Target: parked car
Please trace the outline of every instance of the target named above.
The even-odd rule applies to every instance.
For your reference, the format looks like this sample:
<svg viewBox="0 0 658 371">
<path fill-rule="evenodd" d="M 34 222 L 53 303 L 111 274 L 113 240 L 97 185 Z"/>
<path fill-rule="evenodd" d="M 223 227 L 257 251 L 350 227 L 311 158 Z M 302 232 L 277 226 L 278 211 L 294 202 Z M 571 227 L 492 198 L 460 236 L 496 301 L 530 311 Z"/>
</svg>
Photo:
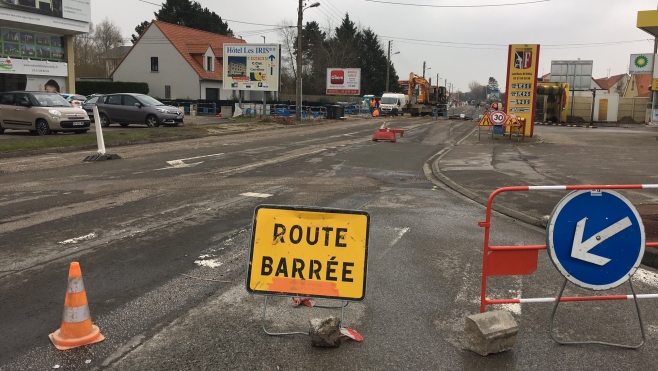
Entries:
<svg viewBox="0 0 658 371">
<path fill-rule="evenodd" d="M 87 98 L 83 95 L 71 94 L 59 94 L 63 97 L 70 103 L 73 105 L 81 106 Z"/>
<path fill-rule="evenodd" d="M 74 107 L 60 95 L 56 93 L 38 92 L 13 91 L 9 92 L 0 92 L 0 135 L 7 129 L 26 130 L 41 135 L 47 135 L 52 133 L 69 131 L 79 134 L 87 133 L 90 126 L 90 121 L 86 112 L 78 107 Z"/>
<path fill-rule="evenodd" d="M 91 95 L 93 96 L 88 96 L 88 99 L 83 102 L 82 107 L 87 113 L 92 123 L 94 122 L 93 107 L 96 106 L 97 100 L 103 96 L 101 95 Z"/>
<path fill-rule="evenodd" d="M 95 103 L 98 108 L 101 125 L 106 127 L 114 123 L 118 123 L 124 127 L 130 124 L 143 124 L 149 127 L 156 127 L 162 125 L 174 125 L 183 124 L 184 119 L 184 115 L 182 111 L 176 107 L 163 105 L 163 103 L 147 95 L 130 93 L 122 93 L 105 95 Z"/>
</svg>

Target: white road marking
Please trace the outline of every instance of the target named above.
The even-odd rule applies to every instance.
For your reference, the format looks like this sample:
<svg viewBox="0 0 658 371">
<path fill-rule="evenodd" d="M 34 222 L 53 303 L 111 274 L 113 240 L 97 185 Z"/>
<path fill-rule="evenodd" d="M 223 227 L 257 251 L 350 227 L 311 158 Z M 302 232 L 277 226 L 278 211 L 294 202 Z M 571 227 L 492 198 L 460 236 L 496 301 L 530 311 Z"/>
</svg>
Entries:
<svg viewBox="0 0 658 371">
<path fill-rule="evenodd" d="M 390 244 L 390 246 L 394 246 L 403 236 L 403 235 L 407 233 L 410 229 L 409 227 L 404 227 L 406 228 L 395 228 L 394 230 L 398 231 L 398 235 L 396 237 Z"/>
<path fill-rule="evenodd" d="M 462 271 L 464 275 L 463 274 L 462 283 L 460 288 L 455 297 L 455 302 L 467 302 L 469 288 L 471 287 L 469 274 L 470 268 L 470 263 L 466 263 Z"/>
<path fill-rule="evenodd" d="M 224 155 L 224 153 L 218 153 L 216 154 L 206 155 L 194 157 L 182 159 L 179 160 L 182 161 L 197 159 L 202 158 L 215 157 Z"/>
<path fill-rule="evenodd" d="M 5 162 L 0 162 L 0 165 L 10 164 L 13 165 L 17 163 L 32 161 L 34 160 L 32 159 L 26 159 L 24 160 L 16 160 Z M 43 157 L 38 159 L 41 161 L 42 160 L 52 160 L 62 158 L 60 157 Z"/>
<path fill-rule="evenodd" d="M 211 259 L 207 260 L 195 260 L 194 263 L 200 266 L 203 266 L 211 268 L 217 268 L 223 265 L 223 263 L 217 259 Z"/>
<path fill-rule="evenodd" d="M 519 277 L 515 277 L 514 279 L 516 282 L 512 285 L 517 289 L 511 289 L 507 290 L 508 294 L 504 298 L 512 298 L 516 299 L 522 297 L 522 279 Z M 517 315 L 521 315 L 522 308 L 520 303 L 515 303 L 513 304 L 502 304 L 492 306 L 497 308 L 507 310 Z M 477 301 L 479 304 L 479 297 Z"/>
<path fill-rule="evenodd" d="M 57 243 L 62 244 L 75 244 L 81 241 L 89 240 L 94 238 L 97 237 L 96 233 L 92 233 L 82 236 L 76 238 L 68 239 Z"/>
<path fill-rule="evenodd" d="M 263 198 L 267 198 L 272 196 L 272 194 L 256 193 L 252 192 L 249 192 L 241 194 L 241 196 L 254 197 Z"/>
<path fill-rule="evenodd" d="M 193 167 L 199 164 L 203 163 L 204 162 L 200 162 L 189 164 L 184 163 L 182 160 L 175 160 L 171 161 L 167 161 L 167 162 L 170 166 L 171 167 L 160 168 L 154 170 L 164 170 L 173 169 L 184 168 Z"/>
</svg>

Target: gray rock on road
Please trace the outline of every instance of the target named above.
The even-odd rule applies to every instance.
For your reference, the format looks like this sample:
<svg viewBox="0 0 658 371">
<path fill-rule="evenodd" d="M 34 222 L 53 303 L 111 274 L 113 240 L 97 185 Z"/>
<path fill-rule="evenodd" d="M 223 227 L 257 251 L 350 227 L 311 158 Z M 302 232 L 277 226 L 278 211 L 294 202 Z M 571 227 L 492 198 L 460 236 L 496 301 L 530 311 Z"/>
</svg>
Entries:
<svg viewBox="0 0 658 371">
<path fill-rule="evenodd" d="M 494 353 L 498 353 L 511 350 L 515 343 L 518 330 L 518 326 L 512 315 L 508 311 L 500 310 L 470 315 L 466 319 L 464 334 L 464 348 L 470 350 L 483 356 Z"/>
<path fill-rule="evenodd" d="M 339 347 L 341 343 L 341 337 L 340 328 L 341 322 L 340 318 L 330 316 L 329 318 L 323 319 L 311 319 L 310 322 L 309 334 L 311 338 L 312 345 L 318 347 Z"/>
</svg>

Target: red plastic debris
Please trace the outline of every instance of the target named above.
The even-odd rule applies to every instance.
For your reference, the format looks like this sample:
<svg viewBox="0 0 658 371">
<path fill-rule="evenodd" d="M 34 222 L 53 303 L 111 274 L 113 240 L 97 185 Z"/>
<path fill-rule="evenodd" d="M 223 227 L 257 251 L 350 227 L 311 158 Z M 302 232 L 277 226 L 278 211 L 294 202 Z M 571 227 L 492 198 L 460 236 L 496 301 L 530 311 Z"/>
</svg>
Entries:
<svg viewBox="0 0 658 371">
<path fill-rule="evenodd" d="M 309 298 L 294 298 L 292 299 L 293 303 L 293 306 L 296 307 L 301 306 L 299 305 L 304 305 L 308 307 L 314 307 L 314 303 L 313 299 Z"/>
<path fill-rule="evenodd" d="M 372 140 L 375 141 L 381 140 L 385 140 L 393 142 L 396 142 L 396 134 L 400 134 L 401 138 L 402 137 L 404 133 L 404 129 L 399 129 L 379 128 L 373 135 Z"/>
<path fill-rule="evenodd" d="M 340 330 L 342 339 L 343 338 L 349 338 L 359 342 L 363 341 L 363 338 L 359 333 L 352 329 L 348 328 L 341 327 Z"/>
</svg>

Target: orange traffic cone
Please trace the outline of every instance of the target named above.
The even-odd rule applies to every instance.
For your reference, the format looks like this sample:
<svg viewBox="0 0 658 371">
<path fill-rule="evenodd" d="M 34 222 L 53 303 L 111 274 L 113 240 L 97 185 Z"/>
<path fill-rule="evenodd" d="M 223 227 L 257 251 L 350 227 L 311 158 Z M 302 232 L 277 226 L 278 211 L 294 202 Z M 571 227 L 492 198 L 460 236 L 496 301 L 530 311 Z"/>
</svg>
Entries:
<svg viewBox="0 0 658 371">
<path fill-rule="evenodd" d="M 49 334 L 49 337 L 57 349 L 61 350 L 65 350 L 85 345 L 99 342 L 105 339 L 97 326 L 92 325 L 91 318 L 81 272 L 80 266 L 78 262 L 72 262 L 70 265 L 69 276 L 61 327 L 53 333 Z"/>
</svg>

